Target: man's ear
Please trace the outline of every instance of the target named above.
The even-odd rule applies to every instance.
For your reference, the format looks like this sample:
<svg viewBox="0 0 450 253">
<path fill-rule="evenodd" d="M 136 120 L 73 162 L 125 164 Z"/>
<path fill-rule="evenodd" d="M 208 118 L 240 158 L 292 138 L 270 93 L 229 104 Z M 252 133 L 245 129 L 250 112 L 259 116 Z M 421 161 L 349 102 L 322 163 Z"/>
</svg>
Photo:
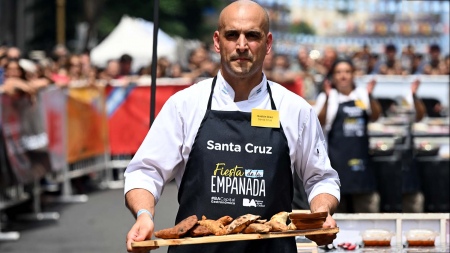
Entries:
<svg viewBox="0 0 450 253">
<path fill-rule="evenodd" d="M 266 47 L 266 54 L 267 56 L 270 52 L 272 47 L 273 37 L 272 33 L 270 31 L 267 36 Z"/>
<path fill-rule="evenodd" d="M 218 53 L 220 52 L 219 35 L 219 31 L 215 31 L 213 36 L 214 46 L 215 51 Z"/>
</svg>

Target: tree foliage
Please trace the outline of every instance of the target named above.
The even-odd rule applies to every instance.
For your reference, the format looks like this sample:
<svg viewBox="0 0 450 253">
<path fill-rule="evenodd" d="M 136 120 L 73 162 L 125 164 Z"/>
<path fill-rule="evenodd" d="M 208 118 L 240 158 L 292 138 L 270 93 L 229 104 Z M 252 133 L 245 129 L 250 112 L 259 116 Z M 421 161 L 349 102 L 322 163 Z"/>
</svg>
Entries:
<svg viewBox="0 0 450 253">
<path fill-rule="evenodd" d="M 199 38 L 203 37 L 205 28 L 212 24 L 204 22 L 204 12 L 208 9 L 215 9 L 223 5 L 223 1 L 205 0 L 192 0 L 188 1 L 182 0 L 161 0 L 159 8 L 159 27 L 170 35 L 176 35 L 185 38 Z M 124 14 L 135 17 L 140 17 L 150 21 L 154 21 L 154 1 L 132 0 L 122 1 L 124 0 L 107 0 L 107 6 L 99 22 L 99 36 L 104 38 L 116 26 Z"/>
<path fill-rule="evenodd" d="M 146 0 L 89 0 L 81 1 L 66 0 L 66 41 L 73 41 L 76 37 L 76 26 L 81 22 L 86 22 L 91 35 L 96 35 L 100 41 L 108 35 L 120 21 L 121 17 L 125 15 L 142 18 L 149 21 L 154 21 L 154 1 Z M 204 39 L 209 41 L 216 26 L 216 22 L 205 22 L 205 16 L 216 14 L 216 10 L 226 5 L 228 0 L 160 0 L 159 13 L 159 25 L 162 30 L 173 36 L 178 36 L 191 39 Z M 35 0 L 34 5 L 28 9 L 28 13 L 35 15 L 34 30 L 35 35 L 32 40 L 28 42 L 28 47 L 34 49 L 41 49 L 49 51 L 56 43 L 56 1 L 42 0 Z"/>
<path fill-rule="evenodd" d="M 300 22 L 292 24 L 289 29 L 289 32 L 294 33 L 307 34 L 314 35 L 315 33 L 315 29 L 308 23 L 304 21 L 300 21 Z"/>
</svg>

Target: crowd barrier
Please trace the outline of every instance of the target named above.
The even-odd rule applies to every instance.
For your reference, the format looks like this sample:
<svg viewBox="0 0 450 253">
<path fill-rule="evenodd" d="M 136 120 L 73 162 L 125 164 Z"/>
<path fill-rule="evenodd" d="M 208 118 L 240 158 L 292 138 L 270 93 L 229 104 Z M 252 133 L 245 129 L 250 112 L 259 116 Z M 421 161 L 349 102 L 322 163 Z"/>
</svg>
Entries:
<svg viewBox="0 0 450 253">
<path fill-rule="evenodd" d="M 29 199 L 33 199 L 34 212 L 29 216 L 38 219 L 50 218 L 57 219 L 59 215 L 54 213 L 46 214 L 40 212 L 40 195 L 47 182 L 60 186 L 61 195 L 52 200 L 63 202 L 83 202 L 88 200 L 86 195 L 74 194 L 71 184 L 72 179 L 94 174 L 98 176 L 100 187 L 121 187 L 123 182 L 123 170 L 139 147 L 150 127 L 150 84 L 147 78 L 127 83 L 112 83 L 108 85 L 86 86 L 63 88 L 51 87 L 40 91 L 36 99 L 24 96 L 12 97 L 4 95 L 0 96 L 0 124 L 2 131 L 0 145 L 0 211 Z M 448 76 L 427 77 L 423 76 L 365 76 L 357 79 L 357 85 L 364 85 L 372 78 L 377 78 L 377 85 L 374 93 L 375 97 L 389 96 L 396 98 L 403 95 L 409 91 L 412 79 L 420 78 L 421 82 L 418 95 L 437 98 L 448 109 L 449 91 Z M 190 86 L 192 82 L 186 79 L 157 79 L 155 114 L 157 115 L 169 97 L 175 93 Z M 290 90 L 298 91 L 300 87 L 287 86 Z M 27 186 L 32 188 L 31 192 L 23 191 Z M 0 233 L 0 238 L 7 237 Z"/>
<path fill-rule="evenodd" d="M 40 91 L 36 97 L 1 95 L 1 146 L 2 156 L 0 188 L 0 211 L 23 202 L 32 198 L 32 213 L 19 215 L 21 219 L 45 220 L 50 219 L 55 220 L 59 219 L 59 214 L 54 212 L 41 213 L 41 194 L 47 185 L 57 185 L 61 192 L 60 196 L 54 198 L 48 201 L 69 202 L 87 202 L 87 195 L 73 195 L 71 180 L 92 173 L 102 172 L 101 183 L 106 184 L 113 177 L 106 171 L 110 168 L 109 159 L 108 137 L 104 87 L 86 87 L 63 89 L 53 87 Z M 19 238 L 16 233 L 10 233 L 0 238 L 7 240 Z"/>
</svg>

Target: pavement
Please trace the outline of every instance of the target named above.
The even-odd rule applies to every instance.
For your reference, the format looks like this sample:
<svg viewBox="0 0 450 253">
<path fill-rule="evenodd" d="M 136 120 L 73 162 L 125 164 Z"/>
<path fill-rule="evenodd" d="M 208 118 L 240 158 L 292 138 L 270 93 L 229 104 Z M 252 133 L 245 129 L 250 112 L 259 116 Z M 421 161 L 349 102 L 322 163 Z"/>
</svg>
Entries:
<svg viewBox="0 0 450 253">
<path fill-rule="evenodd" d="M 58 212 L 61 217 L 57 220 L 33 221 L 24 221 L 17 219 L 12 219 L 7 223 L 7 227 L 2 230 L 3 232 L 16 231 L 20 232 L 20 238 L 15 241 L 0 241 L 0 253 L 22 253 L 26 252 L 41 253 L 104 253 L 126 252 L 126 235 L 134 222 L 134 218 L 124 204 L 123 189 L 107 189 L 105 190 L 95 190 L 87 194 L 89 200 L 85 203 L 55 204 L 44 205 L 42 212 Z M 155 230 L 173 226 L 178 207 L 177 198 L 177 189 L 175 183 L 171 182 L 166 186 L 163 194 L 156 208 L 155 223 Z M 157 253 L 167 252 L 167 246 L 151 251 Z"/>
</svg>

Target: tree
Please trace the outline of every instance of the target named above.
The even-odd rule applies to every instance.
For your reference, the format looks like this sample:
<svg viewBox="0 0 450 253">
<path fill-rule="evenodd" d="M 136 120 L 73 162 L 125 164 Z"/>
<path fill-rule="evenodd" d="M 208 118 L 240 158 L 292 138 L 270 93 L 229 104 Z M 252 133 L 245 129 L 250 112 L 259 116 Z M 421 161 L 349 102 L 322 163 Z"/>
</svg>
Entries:
<svg viewBox="0 0 450 253">
<path fill-rule="evenodd" d="M 290 26 L 289 32 L 293 33 L 308 34 L 314 35 L 315 33 L 315 31 L 313 27 L 308 23 L 304 21 L 300 21 L 300 22 L 295 23 Z"/>
<path fill-rule="evenodd" d="M 208 32 L 210 32 L 211 23 L 207 22 L 203 22 L 205 10 L 215 10 L 227 3 L 223 1 L 205 0 L 192 0 L 188 1 L 182 0 L 160 0 L 159 21 L 160 28 L 171 35 L 176 35 L 184 38 L 197 39 L 201 38 Z M 130 16 L 139 17 L 150 21 L 154 21 L 153 13 L 154 5 L 154 1 L 130 0 L 125 1 L 121 0 L 107 0 L 107 6 L 102 15 L 99 22 L 99 35 L 101 39 L 108 35 L 118 23 L 121 17 L 125 14 Z"/>
<path fill-rule="evenodd" d="M 88 43 L 93 36 L 97 35 L 99 40 L 104 39 L 115 27 L 119 22 L 123 15 L 127 15 L 153 21 L 154 0 L 88 0 L 78 1 L 66 0 L 66 42 L 73 41 L 76 37 L 76 25 L 84 21 L 88 24 L 87 35 L 83 43 L 85 50 L 88 46 Z M 216 10 L 228 3 L 226 0 L 192 0 L 188 1 L 182 0 L 160 0 L 159 21 L 160 28 L 169 34 L 191 39 L 203 39 L 209 42 L 216 26 L 216 22 L 204 22 L 206 15 L 218 15 Z M 52 21 L 56 20 L 56 0 L 35 0 L 34 3 L 27 11 L 35 16 L 34 29 L 34 38 L 28 42 L 28 47 L 34 49 L 39 49 L 49 51 L 56 45 L 56 24 Z"/>
</svg>

